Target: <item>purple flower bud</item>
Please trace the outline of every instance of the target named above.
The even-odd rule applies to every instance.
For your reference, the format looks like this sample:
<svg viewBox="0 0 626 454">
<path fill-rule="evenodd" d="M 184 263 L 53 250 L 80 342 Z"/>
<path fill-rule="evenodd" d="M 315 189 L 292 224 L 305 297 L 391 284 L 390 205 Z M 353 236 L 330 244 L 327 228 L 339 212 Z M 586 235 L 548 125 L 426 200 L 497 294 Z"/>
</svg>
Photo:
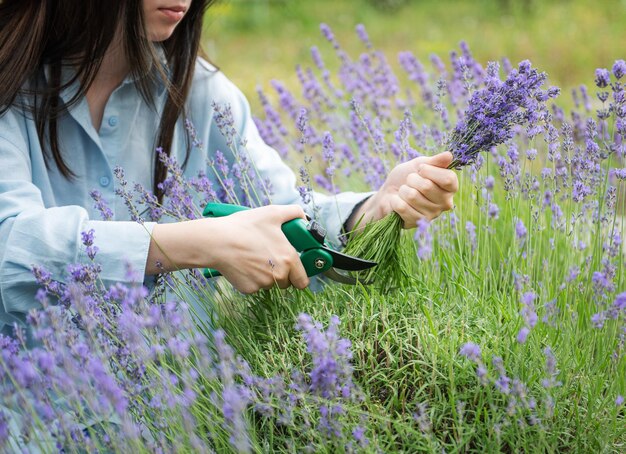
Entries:
<svg viewBox="0 0 626 454">
<path fill-rule="evenodd" d="M 530 333 L 530 330 L 526 327 L 522 327 L 518 333 L 517 337 L 516 339 L 518 343 L 523 344 L 526 342 L 528 334 Z"/>
<path fill-rule="evenodd" d="M 610 74 L 608 70 L 603 68 L 598 68 L 595 72 L 595 82 L 596 86 L 600 88 L 604 88 L 608 86 L 610 83 Z"/>
<path fill-rule="evenodd" d="M 613 303 L 613 308 L 617 310 L 618 311 L 626 311 L 626 292 L 624 292 L 617 295 Z"/>
<path fill-rule="evenodd" d="M 426 260 L 430 258 L 432 254 L 433 246 L 432 247 L 433 239 L 431 234 L 429 231 L 430 222 L 426 218 L 422 218 L 417 221 L 417 227 L 415 233 L 414 238 L 418 245 L 417 256 L 422 260 Z"/>
<path fill-rule="evenodd" d="M 106 201 L 102 198 L 102 194 L 97 190 L 93 190 L 90 192 L 90 196 L 94 201 L 94 207 L 100 214 L 103 220 L 112 220 L 114 216 L 113 212 L 108 205 Z"/>
<path fill-rule="evenodd" d="M 0 411 L 0 447 L 4 446 L 6 442 L 7 442 L 10 435 L 9 430 L 9 421 L 5 414 L 1 409 Z"/>
<path fill-rule="evenodd" d="M 519 240 L 523 241 L 526 238 L 527 234 L 527 230 L 522 220 L 518 220 L 516 224 L 515 229 L 516 236 Z"/>
<path fill-rule="evenodd" d="M 304 134 L 305 131 L 307 126 L 308 120 L 308 114 L 306 109 L 302 108 L 299 112 L 296 121 L 296 125 L 299 131 Z"/>
<path fill-rule="evenodd" d="M 358 426 L 353 429 L 352 434 L 355 440 L 358 444 L 359 446 L 364 448 L 368 446 L 369 442 L 368 438 L 365 435 L 366 429 L 362 426 Z"/>
<path fill-rule="evenodd" d="M 489 217 L 494 219 L 498 219 L 499 215 L 499 206 L 494 203 L 490 203 L 488 209 L 488 215 Z"/>
<path fill-rule="evenodd" d="M 332 31 L 328 25 L 324 23 L 323 23 L 321 24 L 320 25 L 320 30 L 325 39 L 326 39 L 331 43 L 332 43 L 336 49 L 337 45 L 334 35 Z"/>
<path fill-rule="evenodd" d="M 617 80 L 621 79 L 626 73 L 626 63 L 625 61 L 620 59 L 621 60 L 616 60 L 612 68 L 613 75 L 614 75 Z"/>
<path fill-rule="evenodd" d="M 356 29 L 357 34 L 363 43 L 365 43 L 368 48 L 372 47 L 370 40 L 364 25 L 362 24 L 357 24 Z"/>
<path fill-rule="evenodd" d="M 317 68 L 322 69 L 324 68 L 324 64 L 318 48 L 316 46 L 312 46 L 310 50 L 313 60 Z"/>
<path fill-rule="evenodd" d="M 510 392 L 510 385 L 511 381 L 509 377 L 503 374 L 504 375 L 500 375 L 498 379 L 494 382 L 495 387 L 501 392 L 508 395 Z"/>
<path fill-rule="evenodd" d="M 614 172 L 615 177 L 620 180 L 626 180 L 626 168 L 618 168 L 620 169 L 615 169 Z"/>
<path fill-rule="evenodd" d="M 467 342 L 460 348 L 459 354 L 473 361 L 478 361 L 481 356 L 481 350 L 478 345 L 471 342 Z"/>
<path fill-rule="evenodd" d="M 591 316 L 591 321 L 594 327 L 599 329 L 603 327 L 604 326 L 605 318 L 605 314 L 604 312 L 600 312 L 595 314 Z"/>
<path fill-rule="evenodd" d="M 470 221 L 467 221 L 466 224 L 465 228 L 472 247 L 472 251 L 476 251 L 475 250 L 477 246 L 477 241 L 476 228 L 474 224 Z"/>
</svg>

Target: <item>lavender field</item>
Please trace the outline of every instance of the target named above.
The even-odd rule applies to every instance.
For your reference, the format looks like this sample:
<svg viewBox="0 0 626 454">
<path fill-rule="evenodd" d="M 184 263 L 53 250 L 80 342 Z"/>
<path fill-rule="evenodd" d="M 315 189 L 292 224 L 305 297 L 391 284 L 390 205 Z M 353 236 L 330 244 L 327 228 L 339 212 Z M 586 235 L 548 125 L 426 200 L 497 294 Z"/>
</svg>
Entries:
<svg viewBox="0 0 626 454">
<path fill-rule="evenodd" d="M 257 126 L 262 136 L 299 174 L 302 197 L 314 197 L 311 191 L 376 190 L 397 162 L 450 149 L 461 162 L 455 208 L 429 224 L 425 222 L 378 247 L 397 250 L 395 269 L 377 268 L 372 285 L 347 286 L 319 280 L 307 291 L 275 289 L 248 296 L 235 293 L 225 281 L 206 280 L 198 271 L 166 275 L 153 290 L 103 285 L 98 276 L 97 232 L 84 232 L 84 262 L 70 266 L 65 282 L 40 268 L 33 270 L 43 287 L 37 298 L 45 309 L 31 314 L 41 346 L 26 351 L 19 346 L 26 340 L 2 338 L 1 374 L 0 447 L 9 453 L 24 445 L 27 452 L 514 452 L 624 452 L 626 446 L 626 288 L 624 274 L 624 218 L 626 131 L 626 63 L 618 58 L 588 72 L 594 83 L 560 91 L 533 61 L 477 61 L 466 42 L 442 55 L 421 55 L 408 49 L 394 56 L 379 51 L 360 25 L 353 32 L 360 51 L 348 53 L 329 27 L 322 25 L 318 43 L 296 71 L 298 90 L 276 80 L 259 89 Z M 245 144 L 232 135 L 232 148 L 208 163 L 225 187 L 208 187 L 202 175 L 185 181 L 176 162 L 170 162 L 164 205 L 124 184 L 123 194 L 146 219 L 164 216 L 183 219 L 200 216 L 205 202 L 217 200 L 256 206 L 272 196 L 246 157 Z M 468 134 L 455 141 L 471 124 L 482 135 L 469 159 Z M 510 104 L 492 94 L 503 86 L 512 87 Z M 230 135 L 228 107 L 214 106 Z M 7 409 L 21 408 L 21 418 Z M 233 182 L 241 191 L 229 191 Z"/>
</svg>

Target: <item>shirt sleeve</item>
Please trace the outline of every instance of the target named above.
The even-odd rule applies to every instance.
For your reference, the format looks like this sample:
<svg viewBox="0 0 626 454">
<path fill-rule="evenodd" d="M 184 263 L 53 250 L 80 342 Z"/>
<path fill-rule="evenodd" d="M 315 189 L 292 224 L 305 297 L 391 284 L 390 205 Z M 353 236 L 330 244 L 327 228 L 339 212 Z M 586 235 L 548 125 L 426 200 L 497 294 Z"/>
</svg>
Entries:
<svg viewBox="0 0 626 454">
<path fill-rule="evenodd" d="M 99 249 L 96 260 L 102 267 L 101 279 L 106 283 L 117 282 L 131 282 L 134 278 L 127 272 L 126 263 L 140 276 L 144 274 L 153 223 L 140 224 L 133 222 L 99 221 L 90 219 L 86 210 L 79 206 L 45 207 L 40 189 L 32 183 L 30 155 L 26 139 L 16 135 L 11 141 L 0 136 L 0 159 L 1 165 L 0 177 L 0 325 L 24 321 L 25 314 L 31 309 L 40 307 L 34 297 L 38 287 L 31 270 L 33 265 L 43 266 L 54 278 L 63 282 L 67 272 L 67 265 L 80 262 L 85 263 L 89 260 L 83 250 L 81 233 L 95 229 L 94 243 Z"/>
<path fill-rule="evenodd" d="M 311 193 L 311 201 L 305 205 L 296 187 L 296 177 L 294 173 L 281 158 L 278 152 L 264 142 L 252 118 L 249 103 L 241 91 L 222 74 L 218 72 L 214 76 L 220 78 L 220 90 L 212 89 L 222 95 L 217 103 L 221 107 L 230 106 L 232 112 L 234 125 L 239 137 L 243 138 L 244 148 L 254 163 L 257 171 L 261 178 L 269 180 L 272 191 L 271 202 L 277 204 L 297 204 L 302 205 L 306 212 L 324 225 L 329 243 L 339 250 L 343 245 L 343 226 L 357 204 L 369 197 L 374 193 L 343 192 L 335 195 L 329 195 L 316 192 Z M 222 143 L 224 139 L 222 134 L 215 128 L 211 128 L 210 144 Z M 210 149 L 215 150 L 214 146 Z"/>
</svg>

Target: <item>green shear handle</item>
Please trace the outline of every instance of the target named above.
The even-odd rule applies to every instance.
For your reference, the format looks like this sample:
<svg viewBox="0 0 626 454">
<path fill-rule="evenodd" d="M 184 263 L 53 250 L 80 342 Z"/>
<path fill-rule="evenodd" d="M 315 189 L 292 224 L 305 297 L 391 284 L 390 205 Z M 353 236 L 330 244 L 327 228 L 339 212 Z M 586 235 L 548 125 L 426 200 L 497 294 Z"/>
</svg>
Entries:
<svg viewBox="0 0 626 454">
<path fill-rule="evenodd" d="M 317 224 L 310 223 L 301 218 L 297 218 L 282 224 L 281 229 L 291 244 L 300 254 L 300 258 L 308 276 L 313 276 L 328 270 L 333 266 L 333 259 L 330 253 L 323 249 L 324 244 L 323 239 L 325 233 L 321 227 Z M 203 216 L 208 217 L 221 217 L 230 215 L 237 212 L 249 209 L 248 207 L 230 204 L 218 203 L 208 203 L 203 212 Z M 206 268 L 203 273 L 206 278 L 221 276 L 221 273 L 214 269 Z"/>
</svg>

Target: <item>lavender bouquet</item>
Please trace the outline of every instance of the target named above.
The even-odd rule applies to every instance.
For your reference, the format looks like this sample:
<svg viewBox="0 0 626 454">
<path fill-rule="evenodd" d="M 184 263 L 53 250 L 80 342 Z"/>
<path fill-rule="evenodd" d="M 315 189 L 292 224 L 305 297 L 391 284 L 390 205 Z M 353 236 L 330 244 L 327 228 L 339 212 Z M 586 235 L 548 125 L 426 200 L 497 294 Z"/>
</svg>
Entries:
<svg viewBox="0 0 626 454">
<path fill-rule="evenodd" d="M 484 83 L 484 87 L 473 92 L 469 100 L 467 109 L 460 116 L 456 125 L 449 136 L 444 142 L 444 148 L 452 152 L 454 158 L 448 168 L 457 169 L 475 163 L 481 152 L 489 150 L 512 139 L 516 128 L 526 127 L 526 135 L 531 138 L 543 131 L 543 125 L 550 117 L 545 103 L 559 94 L 559 88 L 551 87 L 546 90 L 541 89 L 547 78 L 545 73 L 539 72 L 526 60 L 520 62 L 517 69 L 511 69 L 506 79 L 502 81 L 499 76 L 499 63 L 491 62 L 487 65 Z M 375 279 L 388 285 L 398 285 L 408 279 L 408 273 L 401 260 L 398 248 L 403 222 L 398 213 L 392 213 L 380 221 L 368 224 L 360 234 L 354 236 L 347 246 L 346 253 L 378 262 L 379 266 L 358 274 L 365 280 Z"/>
</svg>

